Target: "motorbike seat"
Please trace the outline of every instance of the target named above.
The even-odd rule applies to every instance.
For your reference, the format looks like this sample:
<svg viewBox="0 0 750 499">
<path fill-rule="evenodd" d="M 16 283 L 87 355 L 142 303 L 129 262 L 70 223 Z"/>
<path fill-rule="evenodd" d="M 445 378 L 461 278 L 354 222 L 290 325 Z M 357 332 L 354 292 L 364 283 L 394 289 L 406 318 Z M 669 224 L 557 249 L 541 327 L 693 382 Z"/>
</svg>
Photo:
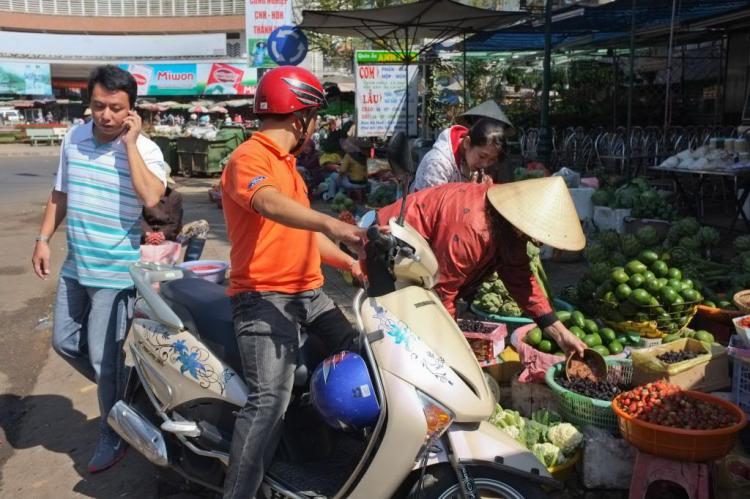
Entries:
<svg viewBox="0 0 750 499">
<path fill-rule="evenodd" d="M 189 331 L 206 345 L 210 350 L 244 379 L 244 372 L 235 333 L 230 302 L 224 287 L 206 280 L 197 278 L 182 278 L 161 283 L 161 294 L 167 303 L 175 312 Z M 294 375 L 294 386 L 300 387 L 306 384 L 311 372 L 310 362 L 319 358 L 310 354 L 311 350 L 317 352 L 321 347 L 319 341 L 306 341 L 300 352 L 297 366 Z"/>
</svg>

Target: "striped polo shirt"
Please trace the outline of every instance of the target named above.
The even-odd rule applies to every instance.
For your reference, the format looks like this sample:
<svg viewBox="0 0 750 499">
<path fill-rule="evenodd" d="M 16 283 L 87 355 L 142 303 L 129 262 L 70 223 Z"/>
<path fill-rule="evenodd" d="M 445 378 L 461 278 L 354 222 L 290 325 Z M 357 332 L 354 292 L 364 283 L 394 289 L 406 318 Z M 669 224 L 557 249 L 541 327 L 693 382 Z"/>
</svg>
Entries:
<svg viewBox="0 0 750 499">
<path fill-rule="evenodd" d="M 100 146 L 93 135 L 93 120 L 86 124 L 73 127 L 67 134 L 62 144 L 60 161 L 54 189 L 67 194 L 67 234 L 68 254 L 60 275 L 78 280 L 81 285 L 104 288 L 124 289 L 134 286 L 129 271 L 129 265 L 140 260 L 141 215 L 143 206 L 133 188 L 125 145 L 119 137 L 114 141 Z M 141 134 L 137 142 L 138 149 L 148 169 L 166 184 L 164 160 L 160 148 L 153 142 Z"/>
</svg>

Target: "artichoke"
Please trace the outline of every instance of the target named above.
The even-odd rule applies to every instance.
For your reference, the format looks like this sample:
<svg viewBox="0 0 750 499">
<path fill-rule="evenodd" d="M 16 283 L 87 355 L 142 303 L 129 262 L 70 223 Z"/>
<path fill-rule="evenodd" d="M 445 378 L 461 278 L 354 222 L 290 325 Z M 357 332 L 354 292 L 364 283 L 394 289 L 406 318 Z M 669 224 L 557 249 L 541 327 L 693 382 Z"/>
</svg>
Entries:
<svg viewBox="0 0 750 499">
<path fill-rule="evenodd" d="M 691 236 L 697 233 L 701 229 L 700 224 L 697 219 L 692 217 L 688 217 L 681 220 L 675 225 L 679 232 L 682 237 Z"/>
<path fill-rule="evenodd" d="M 721 239 L 720 234 L 717 230 L 711 227 L 702 227 L 698 232 L 696 237 L 698 241 L 701 246 L 709 248 L 714 247 L 718 245 Z"/>
<path fill-rule="evenodd" d="M 576 305 L 578 304 L 580 296 L 579 296 L 577 287 L 573 286 L 568 286 L 564 288 L 560 294 L 560 298 L 565 301 L 571 304 Z"/>
<path fill-rule="evenodd" d="M 636 237 L 643 247 L 647 248 L 651 248 L 657 245 L 659 241 L 658 233 L 654 227 L 649 225 L 647 225 L 640 228 L 636 233 Z"/>
<path fill-rule="evenodd" d="M 610 254 L 608 262 L 614 267 L 624 267 L 629 261 L 629 259 L 619 252 L 614 252 Z"/>
<path fill-rule="evenodd" d="M 602 232 L 600 236 L 600 240 L 606 248 L 611 249 L 617 249 L 620 245 L 620 237 L 617 231 L 609 229 Z"/>
<path fill-rule="evenodd" d="M 627 257 L 632 258 L 637 256 L 643 249 L 641 244 L 635 235 L 630 234 L 622 238 L 620 245 L 622 253 Z"/>
<path fill-rule="evenodd" d="M 597 285 L 601 284 L 609 279 L 611 272 L 611 268 L 608 264 L 603 262 L 599 262 L 592 266 L 589 273 L 591 278 Z"/>
<path fill-rule="evenodd" d="M 494 292 L 495 293 L 501 296 L 506 296 L 508 293 L 506 288 L 503 282 L 499 279 L 494 281 L 491 285 Z"/>
<path fill-rule="evenodd" d="M 734 249 L 738 252 L 745 252 L 750 251 L 750 235 L 744 235 L 736 238 L 733 243 Z"/>
<path fill-rule="evenodd" d="M 519 317 L 523 314 L 520 308 L 515 302 L 507 302 L 501 306 L 500 311 L 502 315 L 513 317 Z"/>
<path fill-rule="evenodd" d="M 692 262 L 695 257 L 695 253 L 686 249 L 682 247 L 678 246 L 671 251 L 671 260 L 672 266 L 682 269 L 683 267 L 688 266 Z"/>
<path fill-rule="evenodd" d="M 680 239 L 678 247 L 683 249 L 686 251 L 693 253 L 698 253 L 700 249 L 700 244 L 697 238 L 691 236 L 687 236 Z"/>
<path fill-rule="evenodd" d="M 592 280 L 588 278 L 585 278 L 578 282 L 578 288 L 579 300 L 585 302 L 591 301 L 591 298 L 595 292 L 597 288 L 596 283 Z"/>
<path fill-rule="evenodd" d="M 608 257 L 608 251 L 606 247 L 601 243 L 594 243 L 587 246 L 584 251 L 584 256 L 588 262 L 593 264 L 606 261 Z"/>
</svg>

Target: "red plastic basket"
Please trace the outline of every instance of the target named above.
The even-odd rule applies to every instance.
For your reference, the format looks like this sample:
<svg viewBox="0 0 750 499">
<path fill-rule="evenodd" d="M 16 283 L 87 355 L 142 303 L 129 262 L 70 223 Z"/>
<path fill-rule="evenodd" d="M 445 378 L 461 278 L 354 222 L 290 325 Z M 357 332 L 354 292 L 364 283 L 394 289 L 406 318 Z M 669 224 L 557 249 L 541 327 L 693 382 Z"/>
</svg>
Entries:
<svg viewBox="0 0 750 499">
<path fill-rule="evenodd" d="M 621 434 L 628 442 L 640 450 L 649 454 L 677 461 L 692 462 L 703 462 L 723 457 L 732 451 L 740 432 L 747 424 L 746 414 L 737 406 L 720 398 L 694 391 L 684 391 L 692 397 L 705 400 L 717 405 L 721 405 L 736 417 L 740 422 L 728 428 L 713 430 L 688 430 L 672 428 L 649 423 L 633 417 L 627 414 L 619 408 L 618 404 L 621 394 L 612 401 L 612 408 L 618 417 Z"/>
</svg>

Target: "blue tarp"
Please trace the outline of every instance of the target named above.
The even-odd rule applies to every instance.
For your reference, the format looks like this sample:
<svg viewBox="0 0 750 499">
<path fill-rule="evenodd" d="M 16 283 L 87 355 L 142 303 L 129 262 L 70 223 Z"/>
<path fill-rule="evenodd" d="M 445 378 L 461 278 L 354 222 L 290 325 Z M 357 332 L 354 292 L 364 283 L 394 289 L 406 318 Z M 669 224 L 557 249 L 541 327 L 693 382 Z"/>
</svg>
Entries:
<svg viewBox="0 0 750 499">
<path fill-rule="evenodd" d="M 553 11 L 554 16 L 568 12 L 583 9 L 584 13 L 579 16 L 552 23 L 552 43 L 555 47 L 578 39 L 593 43 L 629 36 L 631 27 L 631 0 L 617 0 L 614 2 L 597 7 L 571 6 Z M 466 40 L 467 51 L 499 52 L 544 50 L 544 26 L 534 26 L 526 24 L 492 32 L 480 33 Z M 679 0 L 675 19 L 676 23 L 689 23 L 741 10 L 750 8 L 750 0 Z M 640 0 L 636 6 L 636 29 L 641 30 L 667 26 L 671 23 L 673 0 Z"/>
</svg>

